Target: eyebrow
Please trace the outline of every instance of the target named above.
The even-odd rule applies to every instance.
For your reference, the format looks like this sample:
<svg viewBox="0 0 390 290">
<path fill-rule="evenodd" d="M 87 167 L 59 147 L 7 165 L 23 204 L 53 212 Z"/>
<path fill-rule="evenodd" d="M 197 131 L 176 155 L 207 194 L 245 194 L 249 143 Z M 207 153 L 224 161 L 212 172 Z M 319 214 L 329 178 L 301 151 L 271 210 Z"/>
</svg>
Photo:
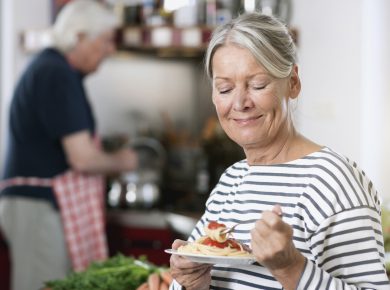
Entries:
<svg viewBox="0 0 390 290">
<path fill-rule="evenodd" d="M 265 72 L 257 72 L 259 73 L 255 73 L 247 77 L 247 79 L 251 79 L 255 77 L 260 75 L 264 75 L 269 77 L 270 76 L 269 73 Z M 213 80 L 217 80 L 219 79 L 224 80 L 228 80 L 231 78 L 227 77 L 217 76 L 213 78 L 215 79 Z"/>
</svg>

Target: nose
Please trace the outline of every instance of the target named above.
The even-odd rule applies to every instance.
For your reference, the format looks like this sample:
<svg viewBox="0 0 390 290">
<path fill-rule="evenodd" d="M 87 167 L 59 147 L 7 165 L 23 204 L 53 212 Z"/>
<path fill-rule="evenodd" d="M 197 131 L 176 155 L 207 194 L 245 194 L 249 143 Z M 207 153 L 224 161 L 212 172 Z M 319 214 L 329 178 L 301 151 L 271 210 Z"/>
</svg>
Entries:
<svg viewBox="0 0 390 290">
<path fill-rule="evenodd" d="M 237 90 L 233 100 L 233 109 L 238 111 L 242 111 L 247 109 L 251 107 L 252 102 L 249 96 L 248 91 L 244 88 L 242 89 Z"/>
</svg>

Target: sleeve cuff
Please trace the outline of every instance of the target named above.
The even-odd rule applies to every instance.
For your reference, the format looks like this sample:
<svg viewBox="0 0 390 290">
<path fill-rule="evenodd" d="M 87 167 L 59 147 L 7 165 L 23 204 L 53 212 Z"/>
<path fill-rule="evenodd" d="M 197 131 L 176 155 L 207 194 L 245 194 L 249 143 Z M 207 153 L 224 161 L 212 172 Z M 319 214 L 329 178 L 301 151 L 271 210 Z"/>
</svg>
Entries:
<svg viewBox="0 0 390 290">
<path fill-rule="evenodd" d="M 318 281 L 314 279 L 314 278 L 316 274 L 316 267 L 313 263 L 313 262 L 307 259 L 306 258 L 305 266 L 297 286 L 296 289 L 297 290 L 301 290 L 310 289 L 310 286 L 314 286 L 311 284 L 315 282 L 313 281 Z"/>
<path fill-rule="evenodd" d="M 185 287 L 181 286 L 176 280 L 173 280 L 172 284 L 170 286 L 169 290 L 185 290 Z"/>
</svg>

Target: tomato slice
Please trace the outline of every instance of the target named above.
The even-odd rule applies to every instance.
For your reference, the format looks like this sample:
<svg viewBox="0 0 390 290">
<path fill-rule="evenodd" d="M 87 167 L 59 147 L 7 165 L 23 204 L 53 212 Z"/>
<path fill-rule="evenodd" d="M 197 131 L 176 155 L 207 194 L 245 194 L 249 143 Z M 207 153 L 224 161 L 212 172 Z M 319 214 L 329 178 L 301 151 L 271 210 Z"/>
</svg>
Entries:
<svg viewBox="0 0 390 290">
<path fill-rule="evenodd" d="M 221 248 L 225 248 L 227 245 L 226 241 L 222 243 L 218 242 L 214 240 L 209 237 L 207 237 L 202 243 L 205 245 Z"/>
<path fill-rule="evenodd" d="M 208 228 L 211 230 L 216 229 L 220 227 L 227 227 L 223 224 L 219 223 L 215 221 L 211 221 L 208 225 Z"/>
<path fill-rule="evenodd" d="M 229 247 L 235 249 L 240 250 L 240 248 L 239 244 L 235 241 L 231 239 L 226 240 L 226 241 L 221 243 L 217 241 L 213 240 L 209 237 L 207 237 L 202 243 L 202 244 L 219 248 L 227 248 Z"/>
<path fill-rule="evenodd" d="M 231 248 L 239 250 L 241 249 L 240 245 L 238 244 L 239 243 L 231 239 L 229 239 L 225 242 L 228 242 L 228 244 Z"/>
</svg>

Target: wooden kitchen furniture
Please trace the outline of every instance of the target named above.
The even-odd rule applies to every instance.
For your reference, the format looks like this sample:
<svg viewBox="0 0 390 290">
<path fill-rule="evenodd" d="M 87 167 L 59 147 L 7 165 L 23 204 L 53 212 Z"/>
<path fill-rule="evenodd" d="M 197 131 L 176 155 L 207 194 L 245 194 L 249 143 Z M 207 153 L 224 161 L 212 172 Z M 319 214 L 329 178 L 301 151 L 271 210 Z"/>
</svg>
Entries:
<svg viewBox="0 0 390 290">
<path fill-rule="evenodd" d="M 109 210 L 107 213 L 107 235 L 110 251 L 110 255 L 121 253 L 125 255 L 137 257 L 144 255 L 152 262 L 157 265 L 164 265 L 169 266 L 169 261 L 170 255 L 164 252 L 165 249 L 170 249 L 173 242 L 176 238 L 186 239 L 188 235 L 196 223 L 197 219 L 177 214 L 156 210 L 133 210 L 120 209 L 116 210 Z"/>
<path fill-rule="evenodd" d="M 9 290 L 10 288 L 10 261 L 8 247 L 6 242 L 0 231 L 0 290 Z"/>
</svg>

